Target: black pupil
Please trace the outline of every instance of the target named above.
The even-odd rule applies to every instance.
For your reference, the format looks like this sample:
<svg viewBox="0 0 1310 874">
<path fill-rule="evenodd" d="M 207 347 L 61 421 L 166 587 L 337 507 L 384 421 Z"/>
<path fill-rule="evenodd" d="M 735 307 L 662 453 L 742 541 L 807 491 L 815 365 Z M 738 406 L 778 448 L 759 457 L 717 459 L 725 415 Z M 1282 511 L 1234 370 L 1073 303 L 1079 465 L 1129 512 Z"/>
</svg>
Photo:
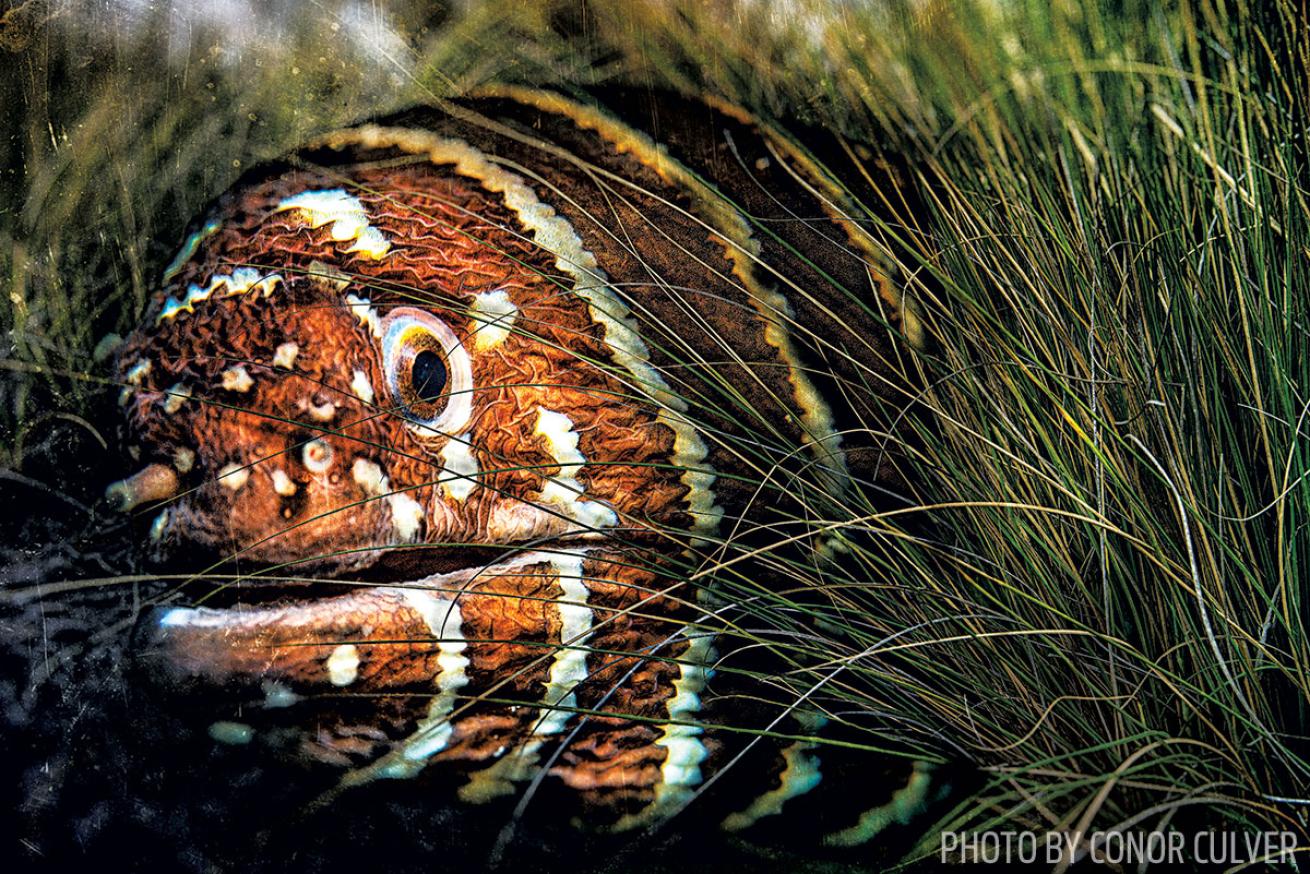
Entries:
<svg viewBox="0 0 1310 874">
<path fill-rule="evenodd" d="M 435 401 L 442 397 L 447 380 L 446 366 L 440 355 L 430 350 L 425 350 L 418 353 L 412 361 L 411 382 L 416 397 L 425 402 Z"/>
</svg>

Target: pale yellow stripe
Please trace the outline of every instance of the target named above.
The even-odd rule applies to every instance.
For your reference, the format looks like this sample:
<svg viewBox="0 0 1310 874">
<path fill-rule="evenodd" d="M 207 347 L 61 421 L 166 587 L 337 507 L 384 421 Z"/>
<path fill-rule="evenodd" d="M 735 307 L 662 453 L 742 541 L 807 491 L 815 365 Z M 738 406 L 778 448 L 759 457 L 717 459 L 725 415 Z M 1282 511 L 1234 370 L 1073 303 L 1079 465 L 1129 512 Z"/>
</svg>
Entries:
<svg viewBox="0 0 1310 874">
<path fill-rule="evenodd" d="M 566 117 L 581 128 L 597 133 L 620 154 L 629 154 L 656 172 L 665 183 L 691 192 L 697 215 L 714 231 L 748 297 L 765 322 L 765 339 L 786 365 L 795 403 L 800 411 L 809 448 L 826 470 L 835 471 L 842 487 L 849 476 L 830 408 L 801 365 L 786 324 L 795 317 L 785 295 L 761 281 L 755 268 L 761 261 L 761 248 L 744 216 L 651 138 L 594 107 L 572 101 L 556 93 L 502 85 L 481 92 L 487 96 L 507 98 L 546 112 Z"/>
<path fill-rule="evenodd" d="M 697 428 L 686 416 L 688 405 L 674 393 L 650 359 L 649 350 L 639 334 L 630 309 L 611 285 L 593 253 L 585 248 L 571 224 L 538 198 L 531 186 L 521 177 L 494 163 L 486 154 L 462 140 L 444 137 L 423 130 L 366 125 L 328 135 L 318 144 L 339 150 L 353 145 L 368 149 L 395 148 L 411 154 L 427 155 L 434 164 L 453 164 L 456 173 L 478 181 L 484 189 L 501 195 L 507 207 L 514 211 L 537 245 L 555 256 L 555 266 L 574 279 L 574 292 L 587 301 L 592 320 L 604 328 L 606 342 L 616 359 L 634 379 L 638 387 L 661 406 L 656 418 L 676 434 L 672 464 L 683 469 L 682 481 L 689 488 L 688 501 L 695 532 L 708 535 L 717 529 L 723 510 L 715 505 L 711 486 L 716 476 L 707 463 L 708 449 Z"/>
<path fill-rule="evenodd" d="M 865 811 L 856 824 L 844 830 L 825 835 L 823 843 L 828 846 L 857 846 L 867 842 L 893 824 L 906 825 L 927 806 L 929 789 L 932 782 L 932 766 L 924 762 L 916 762 L 911 777 L 905 786 L 894 794 L 891 800 L 884 804 Z"/>
<path fill-rule="evenodd" d="M 761 819 L 781 813 L 786 802 L 790 799 L 807 793 L 819 783 L 822 777 L 818 758 L 812 752 L 816 745 L 812 742 L 799 741 L 781 751 L 785 765 L 780 777 L 779 786 L 757 797 L 747 809 L 730 815 L 723 820 L 721 827 L 726 831 L 739 831 L 750 827 Z"/>
<path fill-rule="evenodd" d="M 773 146 L 802 167 L 808 178 L 801 178 L 782 161 L 783 167 L 791 172 L 794 179 L 813 194 L 833 222 L 843 227 L 850 242 L 867 257 L 874 266 L 873 276 L 879 296 L 894 308 L 901 318 L 903 335 L 912 347 L 921 348 L 923 343 L 922 323 L 912 303 L 891 281 L 885 271 L 879 268 L 888 264 L 890 255 L 854 218 L 859 211 L 847 192 L 820 167 L 807 152 L 779 132 L 761 124 L 760 128 Z M 823 194 L 813 189 L 815 183 L 823 189 Z"/>
</svg>

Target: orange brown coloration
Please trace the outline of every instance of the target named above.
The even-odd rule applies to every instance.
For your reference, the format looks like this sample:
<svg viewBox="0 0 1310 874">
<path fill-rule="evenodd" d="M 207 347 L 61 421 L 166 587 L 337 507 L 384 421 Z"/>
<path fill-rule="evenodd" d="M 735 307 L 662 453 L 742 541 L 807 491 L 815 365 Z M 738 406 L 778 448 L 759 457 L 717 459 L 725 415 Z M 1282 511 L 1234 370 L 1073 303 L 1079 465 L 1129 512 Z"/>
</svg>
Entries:
<svg viewBox="0 0 1310 874">
<path fill-rule="evenodd" d="M 316 759 L 351 768 L 347 783 L 415 775 L 442 762 L 468 770 L 461 798 L 496 798 L 540 772 L 580 800 L 589 825 L 639 828 L 677 812 L 730 751 L 700 729 L 716 640 L 696 624 L 710 615 L 689 578 L 721 535 L 779 519 L 858 484 L 898 482 L 894 458 L 866 422 L 887 422 L 905 383 L 891 338 L 911 317 L 887 306 L 891 288 L 869 234 L 837 217 L 818 168 L 744 117 L 700 107 L 676 115 L 660 148 L 622 119 L 544 92 L 506 91 L 339 132 L 277 166 L 252 173 L 216 202 L 119 356 L 128 439 L 151 471 L 176 470 L 177 491 L 152 528 L 153 550 L 164 555 L 199 546 L 230 557 L 333 574 L 378 567 L 393 553 L 432 545 L 460 570 L 322 597 L 239 608 L 177 608 L 158 618 L 145 653 L 160 676 L 198 689 L 263 685 L 272 709 L 321 695 L 389 695 L 374 725 L 346 716 L 305 729 L 301 749 Z"/>
<path fill-rule="evenodd" d="M 309 498 L 284 516 L 287 504 L 258 476 L 237 494 L 227 494 L 213 481 L 173 505 L 174 526 L 188 528 L 188 539 L 225 549 L 235 542 L 251 560 L 286 561 L 387 542 L 385 505 L 350 480 L 353 458 L 385 459 L 389 483 L 424 506 L 428 541 L 499 542 L 493 517 L 499 507 L 519 507 L 558 466 L 531 433 L 536 406 L 570 411 L 584 456 L 607 465 L 587 490 L 619 511 L 648 524 L 676 523 L 682 491 L 675 472 L 632 468 L 672 442 L 649 407 L 615 401 L 631 393 L 599 366 L 580 365 L 580 360 L 602 360 L 606 352 L 582 300 L 561 294 L 551 279 L 549 259 L 514 235 L 496 229 L 513 220 L 473 191 L 426 168 L 415 168 L 401 181 L 391 173 L 359 173 L 358 185 L 387 194 L 359 196 L 389 239 L 404 240 L 381 262 L 357 255 L 333 267 L 354 277 L 344 291 L 320 266 L 338 260 L 328 227 L 307 230 L 286 213 L 274 213 L 260 225 L 253 220 L 299 189 L 334 185 L 330 177 L 294 173 L 247 190 L 228 207 L 234 214 L 175 278 L 176 289 L 204 280 L 200 259 L 272 268 L 285 277 L 276 293 L 277 320 L 262 319 L 263 299 L 239 298 L 165 320 L 154 331 L 134 337 L 122 359 L 158 362 L 128 408 L 136 439 L 169 456 L 174 446 L 230 446 L 226 463 L 270 469 L 281 463 Z M 485 477 L 465 506 L 442 502 L 431 487 L 440 470 L 431 460 L 450 436 L 417 437 L 379 391 L 385 380 L 368 331 L 342 295 L 353 289 L 381 315 L 389 305 L 423 303 L 448 318 L 463 341 L 480 327 L 467 316 L 476 290 L 507 292 L 519 310 L 518 327 L 497 350 L 473 359 L 474 414 L 463 430 L 480 438 L 470 449 Z M 211 403 L 193 402 L 174 414 L 161 414 L 162 386 L 174 383 L 217 386 L 224 368 L 243 363 L 255 382 L 245 393 L 215 391 Z M 323 480 L 298 469 L 297 449 L 315 437 L 334 447 L 334 462 Z M 271 364 L 278 346 L 289 341 L 300 347 L 293 374 L 283 374 Z M 347 375 L 362 371 L 378 400 L 371 403 L 356 396 Z M 305 415 L 309 405 L 334 404 L 336 417 L 324 427 Z M 539 534 L 563 533 L 546 519 Z M 344 529 L 359 532 L 354 541 L 342 537 Z"/>
</svg>

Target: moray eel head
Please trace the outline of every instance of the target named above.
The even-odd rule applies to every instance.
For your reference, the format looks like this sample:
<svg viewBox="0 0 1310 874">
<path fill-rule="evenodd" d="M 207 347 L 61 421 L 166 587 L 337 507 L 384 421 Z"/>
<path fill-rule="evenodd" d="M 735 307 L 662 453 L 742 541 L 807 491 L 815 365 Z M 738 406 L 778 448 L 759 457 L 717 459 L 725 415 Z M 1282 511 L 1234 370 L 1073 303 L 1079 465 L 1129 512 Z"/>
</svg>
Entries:
<svg viewBox="0 0 1310 874">
<path fill-rule="evenodd" d="M 265 174 L 224 197 L 184 245 L 142 325 L 124 344 L 118 361 L 129 443 L 137 446 L 145 469 L 110 489 L 125 507 L 165 498 L 150 532 L 157 553 L 198 546 L 249 560 L 353 568 L 371 564 L 383 550 L 420 544 L 509 544 L 670 525 L 689 530 L 713 521 L 711 512 L 694 512 L 704 480 L 686 474 L 706 456 L 703 442 L 678 416 L 668 383 L 654 371 L 624 309 L 564 223 L 540 205 L 491 201 L 476 180 L 436 164 L 390 166 L 383 162 Z"/>
</svg>

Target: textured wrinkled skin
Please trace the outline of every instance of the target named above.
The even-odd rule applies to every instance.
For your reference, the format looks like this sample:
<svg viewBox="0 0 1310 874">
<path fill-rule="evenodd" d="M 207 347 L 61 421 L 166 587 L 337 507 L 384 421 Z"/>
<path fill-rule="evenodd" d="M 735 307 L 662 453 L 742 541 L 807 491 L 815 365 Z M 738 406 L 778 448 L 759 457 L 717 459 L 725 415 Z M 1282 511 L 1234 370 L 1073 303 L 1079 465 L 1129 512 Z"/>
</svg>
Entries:
<svg viewBox="0 0 1310 874">
<path fill-rule="evenodd" d="M 118 356 L 131 446 L 140 446 L 142 464 L 168 465 L 193 452 L 180 496 L 166 502 L 150 538 L 160 556 L 204 546 L 215 554 L 320 573 L 366 568 L 388 551 L 427 543 L 458 554 L 458 545 L 587 544 L 620 536 L 630 544 L 690 526 L 680 472 L 669 465 L 675 437 L 654 406 L 621 379 L 584 299 L 568 293 L 551 256 L 518 234 L 507 211 L 454 175 L 422 165 L 397 168 L 350 167 L 351 191 L 393 246 L 382 259 L 348 251 L 351 241 L 334 240 L 332 222 L 313 228 L 306 215 L 277 207 L 290 196 L 339 187 L 340 175 L 295 170 L 238 188 L 215 207 L 217 226 L 174 275 Z M 328 659 L 337 643 L 350 640 L 362 655 L 351 693 L 419 693 L 414 704 L 304 733 L 299 754 L 338 766 L 366 769 L 413 732 L 443 667 L 422 617 L 390 591 L 364 589 L 358 594 L 241 613 L 158 631 L 146 658 L 187 687 L 277 682 L 297 695 L 332 688 Z M 425 590 L 459 603 L 463 636 L 470 641 L 467 689 L 532 706 L 487 704 L 453 714 L 454 734 L 434 758 L 476 767 L 530 741 L 542 718 L 540 702 L 562 626 L 554 602 L 564 594 L 549 561 L 520 570 L 464 572 L 458 584 L 424 580 Z M 588 644 L 634 656 L 592 660 L 586 681 L 572 689 L 578 705 L 627 714 L 660 715 L 672 695 L 685 640 L 670 637 L 689 611 L 679 600 L 658 596 L 668 582 L 641 568 L 651 560 L 591 555 L 586 574 L 593 629 Z M 413 426 L 388 390 L 381 341 L 368 323 L 399 307 L 419 307 L 446 322 L 470 358 L 473 386 L 469 419 L 449 434 Z M 664 754 L 655 726 L 596 716 L 551 772 L 616 814 L 638 812 L 650 802 Z M 563 503 L 541 497 L 562 467 L 537 427 L 539 407 L 567 414 L 585 461 Z M 169 301 L 243 267 L 281 278 L 272 290 L 212 297 L 161 317 Z M 511 331 L 494 345 L 477 342 L 489 319 L 475 311 L 475 297 L 489 291 L 505 293 L 517 310 Z M 466 443 L 479 473 L 468 494 L 452 494 L 442 452 L 456 439 Z M 599 532 L 570 516 L 569 498 L 613 509 L 617 524 Z M 417 526 L 397 522 L 411 501 L 422 511 Z M 325 444 L 329 451 L 311 467 L 305 447 Z M 374 397 L 360 397 L 356 374 L 362 373 Z M 294 360 L 277 360 L 286 343 L 296 345 Z M 238 366 L 250 378 L 226 378 Z"/>
<path fill-rule="evenodd" d="M 818 723 L 766 705 L 757 694 L 715 696 L 725 602 L 705 595 L 705 567 L 727 556 L 716 542 L 721 527 L 748 544 L 757 520 L 771 518 L 786 538 L 806 501 L 843 490 L 854 466 L 868 482 L 888 481 L 889 456 L 864 427 L 839 435 L 836 414 L 856 421 L 881 407 L 875 387 L 898 386 L 862 299 L 811 296 L 826 282 L 888 299 L 890 289 L 853 225 L 793 218 L 832 214 L 811 168 L 734 113 L 681 115 L 713 124 L 668 131 L 687 153 L 734 179 L 735 193 L 773 224 L 757 238 L 744 217 L 636 131 L 553 96 L 529 93 L 469 102 L 511 119 L 482 124 L 431 109 L 389 128 L 369 125 L 332 135 L 309 156 L 247 175 L 202 218 L 118 358 L 128 447 L 144 470 L 115 488 L 126 505 L 151 507 L 150 550 L 157 556 L 207 556 L 336 582 L 312 595 L 266 583 L 252 605 L 227 595 L 151 614 L 143 623 L 139 660 L 173 694 L 234 702 L 243 724 L 217 723 L 217 738 L 249 737 L 299 760 L 345 768 L 341 786 L 440 773 L 456 782 L 459 801 L 474 803 L 538 790 L 561 802 L 548 807 L 585 827 L 625 832 L 658 824 L 697 798 L 709 775 L 724 776 L 713 821 L 732 831 L 775 819 L 784 802 L 817 786 L 814 745 L 799 741 L 783 750 L 713 729 L 719 723 L 808 735 Z M 419 371 L 393 367 L 395 324 L 441 323 L 445 389 L 422 414 L 405 382 Z M 812 828 L 840 835 L 861 812 L 816 806 Z M 902 766 L 879 767 L 879 782 L 895 793 L 923 788 Z M 795 276 L 806 292 L 788 300 L 773 290 L 773 275 Z M 841 386 L 850 411 L 829 409 L 818 380 Z M 396 556 L 415 556 L 402 579 L 377 572 Z M 867 362 L 833 348 L 868 348 Z M 830 774 L 849 767 L 825 752 Z M 343 587 L 366 571 L 370 584 Z"/>
<path fill-rule="evenodd" d="M 408 543 L 514 543 L 577 529 L 567 518 L 537 510 L 531 499 L 559 468 L 534 431 L 536 406 L 567 412 L 580 436 L 579 451 L 592 462 L 579 476 L 589 495 L 611 507 L 630 525 L 680 524 L 678 472 L 649 466 L 670 455 L 673 433 L 603 365 L 606 350 L 579 297 L 564 294 L 548 254 L 513 234 L 506 211 L 460 181 L 426 167 L 360 172 L 354 181 L 375 225 L 397 244 L 381 261 L 341 251 L 348 245 L 332 240 L 330 225 L 312 229 L 292 211 L 273 212 L 277 202 L 299 191 L 333 188 L 336 178 L 291 173 L 230 195 L 221 206 L 222 223 L 169 285 L 178 298 L 191 283 L 205 285 L 222 265 L 244 265 L 285 277 L 269 299 L 257 292 L 196 303 L 196 311 L 158 321 L 163 294 L 119 357 L 123 381 L 141 360 L 152 364 L 128 402 L 128 441 L 146 448 L 141 461 L 170 461 L 179 449 L 196 453 L 187 495 L 171 503 L 162 545 L 192 543 L 270 563 L 301 561 L 347 566 L 366 564 L 374 547 Z M 419 304 L 445 320 L 471 354 L 473 377 L 472 418 L 464 428 L 483 478 L 465 502 L 442 495 L 440 453 L 453 435 L 414 432 L 388 396 L 378 341 L 345 300 L 349 293 L 371 301 L 379 317 L 391 306 Z M 421 532 L 408 538 L 395 531 L 389 503 L 356 483 L 351 471 L 356 458 L 378 463 L 394 492 L 410 497 L 424 509 Z M 519 309 L 514 331 L 496 348 L 480 352 L 473 339 L 486 323 L 468 312 L 475 293 L 502 290 Z M 329 469 L 311 473 L 300 458 L 304 445 L 318 438 L 333 449 Z M 239 365 L 247 370 L 253 384 L 245 391 L 223 389 L 222 372 Z M 228 464 L 250 469 L 250 479 L 236 491 L 217 478 Z M 371 403 L 360 398 L 350 385 L 355 371 L 364 373 L 376 396 Z M 284 342 L 298 345 L 293 368 L 275 366 L 276 350 Z M 297 489 L 288 497 L 274 491 L 273 471 L 283 470 Z M 192 395 L 170 414 L 168 389 L 184 385 Z M 317 421 L 310 410 L 335 405 L 331 421 Z"/>
</svg>

